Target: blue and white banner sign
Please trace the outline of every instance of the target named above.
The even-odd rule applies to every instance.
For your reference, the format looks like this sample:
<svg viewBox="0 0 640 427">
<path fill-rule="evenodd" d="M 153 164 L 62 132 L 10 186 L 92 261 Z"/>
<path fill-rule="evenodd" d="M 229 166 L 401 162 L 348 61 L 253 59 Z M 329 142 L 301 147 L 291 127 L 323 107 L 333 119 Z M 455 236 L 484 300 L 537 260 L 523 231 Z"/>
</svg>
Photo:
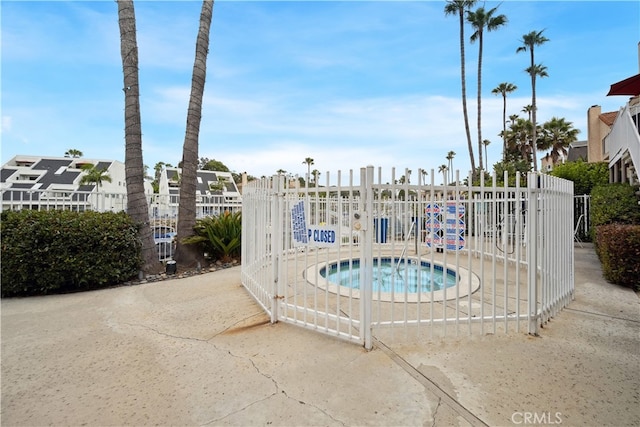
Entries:
<svg viewBox="0 0 640 427">
<path fill-rule="evenodd" d="M 291 218 L 293 245 L 295 247 L 305 246 L 324 247 L 331 247 L 339 244 L 338 237 L 338 232 L 336 227 L 330 226 L 324 224 L 307 226 L 305 215 L 305 208 L 304 201 L 300 201 L 291 208 Z"/>
<path fill-rule="evenodd" d="M 291 221 L 293 241 L 294 247 L 304 246 L 308 245 L 308 240 L 307 227 L 305 215 L 304 201 L 301 200 L 291 208 Z"/>
<path fill-rule="evenodd" d="M 447 201 L 446 206 L 441 203 L 428 204 L 425 210 L 425 230 L 427 234 L 425 241 L 426 247 L 445 248 L 449 250 L 457 250 L 465 248 L 465 205 Z"/>
</svg>

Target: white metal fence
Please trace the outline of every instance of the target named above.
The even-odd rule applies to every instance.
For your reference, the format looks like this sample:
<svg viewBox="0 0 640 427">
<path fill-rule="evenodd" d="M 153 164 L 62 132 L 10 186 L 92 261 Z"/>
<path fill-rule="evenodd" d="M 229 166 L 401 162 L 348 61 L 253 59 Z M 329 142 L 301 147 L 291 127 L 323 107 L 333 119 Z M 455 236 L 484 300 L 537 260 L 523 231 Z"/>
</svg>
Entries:
<svg viewBox="0 0 640 427">
<path fill-rule="evenodd" d="M 576 242 L 581 243 L 585 241 L 590 241 L 590 229 L 591 225 L 590 218 L 591 211 L 590 206 L 590 195 L 580 195 L 574 196 L 574 238 Z"/>
<path fill-rule="evenodd" d="M 569 303 L 574 292 L 573 273 L 574 207 L 572 182 L 545 175 L 516 176 L 513 186 L 497 185 L 494 176 L 491 185 L 435 185 L 432 170 L 429 183 L 421 182 L 425 174 L 419 173 L 417 184 L 383 184 L 382 169 L 362 168 L 359 175 L 326 174 L 323 186 L 303 187 L 280 176 L 255 181 L 244 187 L 243 203 L 242 283 L 275 321 L 285 321 L 371 347 L 373 337 L 406 335 L 430 338 L 434 336 L 522 331 L 535 334 L 540 326 Z M 391 170 L 391 182 L 396 182 L 395 170 Z"/>
<path fill-rule="evenodd" d="M 70 190 L 34 190 L 30 188 L 18 188 L 14 187 L 0 190 L 2 202 L 2 210 L 51 210 L 94 211 L 100 212 L 111 211 L 126 211 L 127 203 L 126 193 L 87 192 Z M 148 197 L 150 220 L 160 260 L 172 259 L 175 249 L 175 232 L 177 228 L 177 217 L 179 201 L 179 195 L 163 195 L 153 194 Z M 196 217 L 200 218 L 217 215 L 225 211 L 233 212 L 241 209 L 241 203 L 235 199 L 228 200 L 222 195 L 197 195 L 196 200 Z"/>
</svg>

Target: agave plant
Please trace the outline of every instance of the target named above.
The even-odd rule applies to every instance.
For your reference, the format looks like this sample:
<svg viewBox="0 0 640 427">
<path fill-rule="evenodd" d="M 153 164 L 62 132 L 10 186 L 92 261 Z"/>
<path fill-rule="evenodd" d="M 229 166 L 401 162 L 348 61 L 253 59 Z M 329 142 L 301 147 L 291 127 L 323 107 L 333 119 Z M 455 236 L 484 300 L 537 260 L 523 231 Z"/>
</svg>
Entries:
<svg viewBox="0 0 640 427">
<path fill-rule="evenodd" d="M 195 235 L 186 238 L 182 240 L 182 244 L 199 244 L 204 252 L 208 253 L 215 259 L 219 259 L 224 262 L 228 262 L 235 257 L 239 257 L 241 248 L 241 212 L 231 213 L 227 211 L 218 216 L 204 218 L 197 220 L 194 229 Z"/>
</svg>

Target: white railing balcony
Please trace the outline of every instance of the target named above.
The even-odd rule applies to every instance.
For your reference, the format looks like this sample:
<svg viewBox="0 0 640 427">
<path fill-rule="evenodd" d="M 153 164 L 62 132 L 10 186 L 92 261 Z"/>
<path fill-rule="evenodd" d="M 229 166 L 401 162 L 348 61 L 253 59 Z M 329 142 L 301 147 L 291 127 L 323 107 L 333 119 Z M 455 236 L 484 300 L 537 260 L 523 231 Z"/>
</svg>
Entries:
<svg viewBox="0 0 640 427">
<path fill-rule="evenodd" d="M 605 152 L 609 152 L 609 163 L 610 167 L 628 154 L 636 171 L 640 171 L 640 136 L 638 124 L 633 119 L 634 115 L 638 121 L 640 110 L 640 104 L 631 105 L 627 104 L 619 113 L 612 127 L 611 132 L 604 138 Z"/>
</svg>

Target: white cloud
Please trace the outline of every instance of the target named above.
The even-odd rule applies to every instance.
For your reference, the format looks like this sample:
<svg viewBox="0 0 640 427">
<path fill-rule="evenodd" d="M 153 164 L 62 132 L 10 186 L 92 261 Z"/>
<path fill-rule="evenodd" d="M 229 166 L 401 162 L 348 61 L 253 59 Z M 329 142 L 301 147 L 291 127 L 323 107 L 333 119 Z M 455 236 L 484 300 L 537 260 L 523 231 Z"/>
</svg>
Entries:
<svg viewBox="0 0 640 427">
<path fill-rule="evenodd" d="M 11 132 L 12 126 L 12 118 L 9 116 L 5 116 L 3 115 L 1 119 L 1 122 L 0 133 L 6 134 L 5 133 Z"/>
</svg>

